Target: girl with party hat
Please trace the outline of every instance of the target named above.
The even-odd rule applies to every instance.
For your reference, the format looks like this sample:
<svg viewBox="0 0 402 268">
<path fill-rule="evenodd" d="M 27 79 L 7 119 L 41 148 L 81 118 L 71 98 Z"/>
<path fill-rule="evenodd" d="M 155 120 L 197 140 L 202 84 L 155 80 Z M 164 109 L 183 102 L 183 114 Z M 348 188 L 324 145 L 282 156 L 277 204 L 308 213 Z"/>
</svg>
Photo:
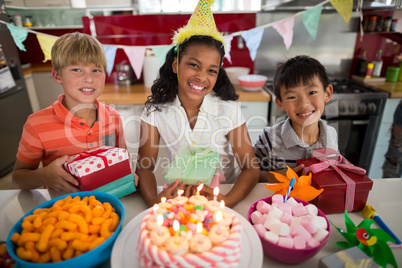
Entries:
<svg viewBox="0 0 402 268">
<path fill-rule="evenodd" d="M 219 165 L 223 172 L 226 183 L 234 183 L 232 189 L 225 195 L 219 194 L 218 200 L 223 199 L 228 207 L 232 207 L 248 195 L 258 181 L 260 170 L 249 138 L 245 121 L 238 104 L 233 102 L 239 98 L 235 90 L 222 66 L 223 57 L 225 53 L 223 36 L 217 30 L 210 6 L 214 2 L 210 0 L 200 0 L 187 25 L 176 32 L 173 39 L 174 46 L 167 54 L 165 64 L 159 69 L 159 75 L 151 89 L 152 93 L 145 104 L 145 108 L 141 118 L 141 142 L 138 154 L 137 173 L 139 177 L 139 189 L 148 206 L 159 203 L 162 197 L 173 198 L 179 189 L 185 190 L 184 195 L 189 196 L 195 193 L 196 187 L 184 182 L 179 185 L 179 179 L 157 195 L 156 181 L 153 171 L 157 161 L 161 137 L 169 149 L 172 159 L 184 149 L 211 148 L 219 153 Z M 209 199 L 213 199 L 213 189 L 204 185 L 201 192 Z"/>
</svg>

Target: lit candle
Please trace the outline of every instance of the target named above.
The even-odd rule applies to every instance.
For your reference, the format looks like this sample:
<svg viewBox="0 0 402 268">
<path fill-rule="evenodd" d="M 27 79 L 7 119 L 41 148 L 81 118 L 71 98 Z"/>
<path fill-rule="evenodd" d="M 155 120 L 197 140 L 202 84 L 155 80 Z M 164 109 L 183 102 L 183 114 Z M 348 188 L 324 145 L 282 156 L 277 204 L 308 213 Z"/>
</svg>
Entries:
<svg viewBox="0 0 402 268">
<path fill-rule="evenodd" d="M 164 219 L 162 215 L 160 214 L 158 214 L 157 218 L 158 234 L 161 235 L 161 226 L 163 223 Z"/>
<path fill-rule="evenodd" d="M 224 209 L 225 205 L 225 204 L 224 200 L 221 200 L 220 204 L 220 208 L 223 209 Z"/>
<path fill-rule="evenodd" d="M 181 196 L 184 192 L 184 190 L 180 190 L 182 189 L 178 190 L 178 193 L 177 191 L 179 202 L 181 200 Z"/>
<path fill-rule="evenodd" d="M 159 208 L 158 204 L 154 204 L 153 209 L 153 214 L 155 223 L 157 220 L 157 211 Z"/>
<path fill-rule="evenodd" d="M 217 202 L 217 197 L 219 194 L 219 188 L 217 187 L 215 187 L 213 191 L 214 199 L 215 202 Z"/>
<path fill-rule="evenodd" d="M 161 200 L 162 203 L 165 203 L 167 199 L 166 197 L 162 197 Z"/>
<path fill-rule="evenodd" d="M 196 227 L 196 231 L 198 234 L 198 243 L 200 243 L 201 245 L 202 241 L 202 233 L 203 227 L 201 222 L 198 222 Z"/>
<path fill-rule="evenodd" d="M 202 191 L 203 185 L 204 184 L 201 184 L 197 187 L 197 191 L 196 195 L 199 196 L 200 194 L 201 189 Z"/>
<path fill-rule="evenodd" d="M 221 232 L 221 226 L 220 228 L 221 224 L 220 223 L 223 217 L 222 211 L 219 210 L 216 212 L 215 219 L 218 225 L 218 228 L 217 233 L 220 234 Z"/>
<path fill-rule="evenodd" d="M 173 226 L 173 231 L 174 231 L 176 235 L 178 235 L 180 227 L 180 222 L 179 224 L 178 220 L 174 220 L 173 224 L 172 228 Z"/>
</svg>

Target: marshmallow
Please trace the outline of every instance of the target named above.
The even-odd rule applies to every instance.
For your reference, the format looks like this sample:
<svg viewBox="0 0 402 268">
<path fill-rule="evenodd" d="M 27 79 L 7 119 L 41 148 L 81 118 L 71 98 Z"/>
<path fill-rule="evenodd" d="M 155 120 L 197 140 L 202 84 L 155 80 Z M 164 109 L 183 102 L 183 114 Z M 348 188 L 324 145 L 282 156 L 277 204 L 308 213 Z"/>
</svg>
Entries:
<svg viewBox="0 0 402 268">
<path fill-rule="evenodd" d="M 292 212 L 294 216 L 299 217 L 307 215 L 307 212 L 302 203 L 298 203 L 298 204 L 292 206 Z"/>
<path fill-rule="evenodd" d="M 271 225 L 270 231 L 277 234 L 277 235 L 282 236 L 286 236 L 290 234 L 290 228 L 287 224 L 280 222 L 279 223 L 275 223 Z"/>
<path fill-rule="evenodd" d="M 268 215 L 266 214 L 262 214 L 262 215 L 259 219 L 258 223 L 262 224 L 263 226 L 265 222 L 268 217 Z"/>
<path fill-rule="evenodd" d="M 256 210 L 257 211 L 255 211 L 252 213 L 251 213 L 250 217 L 253 224 L 257 224 L 259 220 L 262 215 L 261 212 Z"/>
<path fill-rule="evenodd" d="M 277 194 L 276 194 L 272 196 L 272 203 L 276 203 L 280 204 L 278 203 L 283 203 L 284 199 L 283 195 Z"/>
<path fill-rule="evenodd" d="M 317 231 L 317 227 L 315 223 L 311 217 L 302 217 L 301 220 L 301 225 L 311 234 L 315 234 Z"/>
<path fill-rule="evenodd" d="M 256 209 L 263 214 L 268 214 L 269 211 L 271 207 L 271 205 L 267 203 L 266 202 L 261 200 L 261 201 L 258 202 L 256 206 Z"/>
<path fill-rule="evenodd" d="M 315 216 L 317 217 L 313 217 L 314 222 L 315 222 L 317 227 L 320 228 L 325 229 L 325 231 L 328 227 L 328 226 L 327 222 L 325 218 L 321 216 Z"/>
<path fill-rule="evenodd" d="M 275 244 L 277 244 L 279 237 L 278 235 L 270 231 L 266 231 L 268 232 L 265 232 L 264 238 L 269 241 Z"/>
<path fill-rule="evenodd" d="M 269 210 L 268 216 L 274 217 L 278 219 L 280 219 L 282 216 L 284 212 L 277 207 L 273 206 L 272 205 L 270 212 Z"/>
<path fill-rule="evenodd" d="M 272 225 L 277 223 L 281 223 L 282 222 L 278 219 L 274 217 L 268 215 L 266 220 L 263 225 L 264 225 L 264 227 L 268 229 L 269 230 L 270 230 Z"/>
<path fill-rule="evenodd" d="M 294 217 L 290 214 L 286 212 L 285 211 L 280 219 L 281 222 L 285 223 L 290 226 Z"/>
<path fill-rule="evenodd" d="M 312 235 L 301 225 L 298 226 L 293 229 L 292 228 L 291 235 L 294 236 L 302 236 L 307 242 L 311 237 L 312 239 Z"/>
<path fill-rule="evenodd" d="M 264 236 L 267 231 L 265 227 L 261 224 L 257 224 L 253 225 L 253 226 L 256 231 L 260 236 L 264 237 Z"/>
<path fill-rule="evenodd" d="M 292 214 L 292 209 L 290 204 L 286 203 L 280 203 L 278 207 L 280 209 L 284 212 L 286 212 L 290 214 Z"/>
<path fill-rule="evenodd" d="M 297 249 L 305 249 L 306 247 L 306 240 L 301 236 L 296 236 L 293 238 L 294 244 L 294 248 Z"/>
<path fill-rule="evenodd" d="M 314 238 L 309 238 L 311 239 L 307 240 L 307 244 L 306 242 L 307 248 L 317 247 L 316 246 L 320 245 L 320 242 Z"/>
<path fill-rule="evenodd" d="M 287 203 L 291 205 L 292 206 L 298 204 L 298 203 L 293 197 L 289 197 L 286 202 Z"/>
<path fill-rule="evenodd" d="M 324 229 L 318 228 L 316 233 L 314 235 L 313 233 L 313 238 L 314 238 L 320 242 L 324 241 L 328 235 L 329 233 L 328 231 Z"/>
<path fill-rule="evenodd" d="M 277 245 L 278 244 L 280 246 L 289 248 L 293 248 L 293 239 L 291 238 L 283 237 L 279 237 Z"/>
<path fill-rule="evenodd" d="M 301 225 L 301 217 L 294 217 L 292 220 L 291 224 L 290 225 L 291 229 L 295 229 L 297 226 Z"/>
<path fill-rule="evenodd" d="M 317 216 L 318 214 L 318 209 L 315 205 L 311 204 L 309 204 L 305 206 L 305 208 L 308 214 L 312 216 Z"/>
</svg>

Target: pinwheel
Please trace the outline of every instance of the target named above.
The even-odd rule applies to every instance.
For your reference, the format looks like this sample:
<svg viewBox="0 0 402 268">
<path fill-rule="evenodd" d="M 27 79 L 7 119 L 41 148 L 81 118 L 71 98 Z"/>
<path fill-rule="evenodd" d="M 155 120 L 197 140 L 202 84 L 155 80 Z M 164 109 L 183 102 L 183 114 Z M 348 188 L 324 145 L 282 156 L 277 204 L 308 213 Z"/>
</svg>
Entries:
<svg viewBox="0 0 402 268">
<path fill-rule="evenodd" d="M 398 267 L 396 261 L 392 252 L 387 242 L 390 241 L 394 242 L 394 239 L 383 230 L 381 229 L 372 229 L 371 225 L 375 221 L 370 219 L 364 219 L 357 227 L 353 222 L 348 215 L 348 211 L 346 211 L 344 215 L 346 228 L 346 231 L 337 227 L 332 224 L 340 233 L 348 242 L 343 241 L 337 242 L 335 244 L 343 248 L 350 248 L 356 246 L 364 252 L 367 256 L 372 257 L 375 262 L 380 266 L 385 267 L 389 264 L 394 267 Z"/>
</svg>

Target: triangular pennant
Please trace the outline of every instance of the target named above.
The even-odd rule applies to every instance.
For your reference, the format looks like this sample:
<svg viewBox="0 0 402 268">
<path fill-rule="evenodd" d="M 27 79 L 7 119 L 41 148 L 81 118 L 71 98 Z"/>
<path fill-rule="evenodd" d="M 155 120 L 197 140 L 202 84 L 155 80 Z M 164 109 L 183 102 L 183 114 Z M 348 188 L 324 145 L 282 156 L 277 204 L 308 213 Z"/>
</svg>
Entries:
<svg viewBox="0 0 402 268">
<path fill-rule="evenodd" d="M 26 39 L 28 35 L 28 31 L 26 30 L 10 24 L 7 24 L 7 26 L 12 36 L 15 43 L 20 50 L 25 51 L 26 51 L 25 46 L 22 44 Z"/>
<path fill-rule="evenodd" d="M 44 62 L 48 61 L 46 60 L 51 60 L 51 51 L 52 47 L 56 41 L 58 39 L 50 36 L 44 35 L 37 33 L 36 35 L 41 48 L 45 58 L 43 61 Z"/>
<path fill-rule="evenodd" d="M 144 60 L 146 47 L 144 46 L 139 46 L 137 47 L 125 47 L 123 48 L 129 60 L 132 67 L 137 78 L 138 79 L 140 78 Z"/>
<path fill-rule="evenodd" d="M 260 46 L 264 30 L 264 28 L 255 28 L 250 30 L 249 30 L 242 33 L 242 37 L 243 37 L 246 43 L 247 48 L 248 47 L 251 59 L 254 61 L 256 57 L 258 47 Z"/>
<path fill-rule="evenodd" d="M 314 40 L 316 39 L 317 31 L 320 18 L 322 10 L 322 5 L 318 5 L 318 6 L 306 11 L 301 14 L 304 25 L 311 36 Z"/>
<path fill-rule="evenodd" d="M 103 48 L 104 47 L 107 63 L 107 71 L 108 75 L 110 75 L 113 68 L 116 55 L 117 47 L 115 46 L 109 46 L 111 45 L 105 46 L 104 44 Z"/>
<path fill-rule="evenodd" d="M 174 46 L 172 45 L 169 45 L 165 46 L 155 46 L 151 47 L 156 57 L 161 65 L 161 66 L 165 63 L 166 57 L 166 55 L 171 48 Z"/>
<path fill-rule="evenodd" d="M 225 53 L 224 58 L 227 58 L 230 63 L 232 64 L 231 55 L 230 56 L 231 48 L 231 44 L 233 37 L 232 35 L 227 35 L 223 36 L 225 44 Z"/>
<path fill-rule="evenodd" d="M 345 26 L 348 23 L 351 17 L 353 8 L 353 0 L 331 0 L 330 2 L 337 11 L 343 18 L 345 22 Z"/>
<path fill-rule="evenodd" d="M 291 46 L 294 32 L 293 30 L 294 28 L 294 16 L 292 16 L 288 18 L 280 21 L 279 22 L 274 24 L 273 27 L 282 37 L 284 41 L 286 48 L 287 50 Z"/>
</svg>

